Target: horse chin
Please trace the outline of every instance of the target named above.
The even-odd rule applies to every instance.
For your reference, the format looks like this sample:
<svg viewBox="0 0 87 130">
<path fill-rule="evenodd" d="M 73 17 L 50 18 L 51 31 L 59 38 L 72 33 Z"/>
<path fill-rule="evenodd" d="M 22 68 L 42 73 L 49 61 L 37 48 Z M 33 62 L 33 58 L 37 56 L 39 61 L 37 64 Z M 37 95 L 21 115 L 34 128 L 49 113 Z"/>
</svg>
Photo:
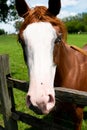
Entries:
<svg viewBox="0 0 87 130">
<path fill-rule="evenodd" d="M 31 104 L 29 108 L 30 109 L 36 113 L 36 114 L 41 115 L 45 114 L 46 115 L 50 113 L 50 112 L 54 110 L 54 108 L 49 110 L 50 111 L 46 110 L 42 110 L 37 107 L 36 107 Z"/>
<path fill-rule="evenodd" d="M 36 113 L 36 114 L 40 115 L 44 114 L 43 113 L 39 108 L 34 106 L 31 104 L 29 108 L 30 109 Z"/>
</svg>

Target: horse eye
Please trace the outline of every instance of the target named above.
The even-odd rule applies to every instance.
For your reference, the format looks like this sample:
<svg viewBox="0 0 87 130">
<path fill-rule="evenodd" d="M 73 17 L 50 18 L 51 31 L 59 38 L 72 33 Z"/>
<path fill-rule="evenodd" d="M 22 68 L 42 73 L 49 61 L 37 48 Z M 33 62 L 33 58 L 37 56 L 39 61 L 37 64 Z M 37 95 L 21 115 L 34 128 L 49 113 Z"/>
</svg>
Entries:
<svg viewBox="0 0 87 130">
<path fill-rule="evenodd" d="M 21 38 L 19 36 L 18 38 L 18 42 L 22 44 L 23 42 Z"/>
<path fill-rule="evenodd" d="M 25 46 L 25 44 L 24 39 L 19 36 L 21 35 L 18 35 L 18 42 L 23 46 L 21 47 Z"/>
<path fill-rule="evenodd" d="M 55 44 L 57 44 L 61 42 L 62 38 L 62 35 L 63 34 L 59 33 L 55 41 Z"/>
</svg>

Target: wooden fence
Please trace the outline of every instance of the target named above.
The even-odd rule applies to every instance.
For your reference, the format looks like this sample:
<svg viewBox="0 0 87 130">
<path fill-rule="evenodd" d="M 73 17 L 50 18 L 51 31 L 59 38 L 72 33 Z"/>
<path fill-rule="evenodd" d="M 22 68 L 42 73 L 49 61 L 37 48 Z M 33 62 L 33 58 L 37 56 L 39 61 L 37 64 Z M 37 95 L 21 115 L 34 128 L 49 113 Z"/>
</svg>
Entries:
<svg viewBox="0 0 87 130">
<path fill-rule="evenodd" d="M 29 84 L 29 83 L 15 79 L 11 78 L 10 74 L 9 63 L 9 56 L 7 55 L 0 55 L 0 112 L 3 116 L 4 124 L 5 127 L 3 128 L 0 126 L 3 130 L 18 130 L 18 126 L 17 121 L 21 121 L 25 123 L 35 127 L 39 129 L 46 130 L 72 130 L 67 127 L 67 128 L 64 126 L 62 126 L 53 122 L 48 122 L 43 119 L 40 119 L 25 113 L 18 111 L 16 111 L 15 104 L 15 102 L 13 92 L 13 88 L 15 88 L 25 92 L 27 92 Z M 75 104 L 83 106 L 87 106 L 87 92 L 80 91 L 69 89 L 58 87 L 59 88 L 55 88 L 56 97 L 56 101 L 58 101 L 62 99 L 63 102 L 75 103 Z M 67 121 L 66 122 L 67 124 Z"/>
</svg>

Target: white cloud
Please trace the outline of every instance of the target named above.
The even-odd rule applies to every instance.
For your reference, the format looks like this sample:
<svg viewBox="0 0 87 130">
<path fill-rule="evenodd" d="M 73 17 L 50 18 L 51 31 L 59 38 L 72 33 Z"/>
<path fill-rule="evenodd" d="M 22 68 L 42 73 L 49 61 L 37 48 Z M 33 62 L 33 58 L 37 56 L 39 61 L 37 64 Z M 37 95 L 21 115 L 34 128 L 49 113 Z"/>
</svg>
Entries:
<svg viewBox="0 0 87 130">
<path fill-rule="evenodd" d="M 57 16 L 62 19 L 62 18 L 70 16 L 74 16 L 78 13 L 66 11 L 61 11 L 59 15 Z"/>
<path fill-rule="evenodd" d="M 83 0 L 78 0 L 78 5 L 74 8 L 76 9 L 77 7 L 77 11 L 79 12 L 82 11 L 80 12 L 86 11 L 87 13 L 87 6 L 86 2 L 87 4 L 87 0 L 81 1 Z"/>
<path fill-rule="evenodd" d="M 1 24 L 0 22 L 0 29 L 3 29 L 10 34 L 11 33 L 15 33 L 15 28 L 13 27 L 13 23 L 10 23 L 6 24 L 2 22 Z"/>
<path fill-rule="evenodd" d="M 26 1 L 30 7 L 34 7 L 39 5 L 48 6 L 48 0 L 26 0 Z"/>
<path fill-rule="evenodd" d="M 79 0 L 61 0 L 62 7 L 71 6 L 77 5 L 78 1 Z"/>
<path fill-rule="evenodd" d="M 29 5 L 32 7 L 36 6 L 37 5 L 49 6 L 48 5 L 48 1 L 50 0 L 26 0 L 26 1 L 28 4 Z M 78 1 L 79 0 L 61 0 L 62 6 L 63 7 L 76 5 Z M 54 0 L 54 2 L 55 2 L 55 1 Z"/>
<path fill-rule="evenodd" d="M 64 18 L 62 17 L 74 16 L 79 13 L 86 12 L 87 12 L 87 3 L 86 5 L 87 0 L 81 1 L 83 0 L 61 0 L 62 4 L 61 12 L 60 13 L 59 17 Z"/>
</svg>

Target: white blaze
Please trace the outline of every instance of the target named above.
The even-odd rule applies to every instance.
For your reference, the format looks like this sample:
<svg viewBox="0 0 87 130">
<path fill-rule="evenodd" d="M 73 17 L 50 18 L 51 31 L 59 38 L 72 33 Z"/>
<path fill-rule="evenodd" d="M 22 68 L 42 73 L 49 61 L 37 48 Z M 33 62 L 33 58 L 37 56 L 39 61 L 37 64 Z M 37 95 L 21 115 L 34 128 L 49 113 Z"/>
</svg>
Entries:
<svg viewBox="0 0 87 130">
<path fill-rule="evenodd" d="M 37 22 L 39 23 L 34 23 L 27 26 L 23 33 L 24 41 L 25 39 L 26 50 L 27 60 L 27 64 L 29 68 L 30 76 L 30 85 L 28 94 L 31 95 L 31 101 L 33 105 L 37 106 L 41 109 L 43 109 L 41 105 L 38 106 L 38 104 L 40 104 L 43 99 L 40 98 L 43 97 L 44 97 L 45 102 L 48 102 L 48 95 L 52 95 L 54 99 L 55 98 L 54 89 L 53 87 L 55 74 L 56 67 L 53 61 L 53 52 L 55 39 L 57 38 L 56 32 L 52 25 L 49 23 L 41 22 Z M 49 106 L 45 106 L 48 108 L 46 109 L 51 109 L 49 104 Z M 41 110 L 44 112 L 45 114 L 45 110 Z M 54 102 L 53 106 L 55 104 L 55 100 Z M 37 103 L 38 102 L 40 103 Z"/>
</svg>

